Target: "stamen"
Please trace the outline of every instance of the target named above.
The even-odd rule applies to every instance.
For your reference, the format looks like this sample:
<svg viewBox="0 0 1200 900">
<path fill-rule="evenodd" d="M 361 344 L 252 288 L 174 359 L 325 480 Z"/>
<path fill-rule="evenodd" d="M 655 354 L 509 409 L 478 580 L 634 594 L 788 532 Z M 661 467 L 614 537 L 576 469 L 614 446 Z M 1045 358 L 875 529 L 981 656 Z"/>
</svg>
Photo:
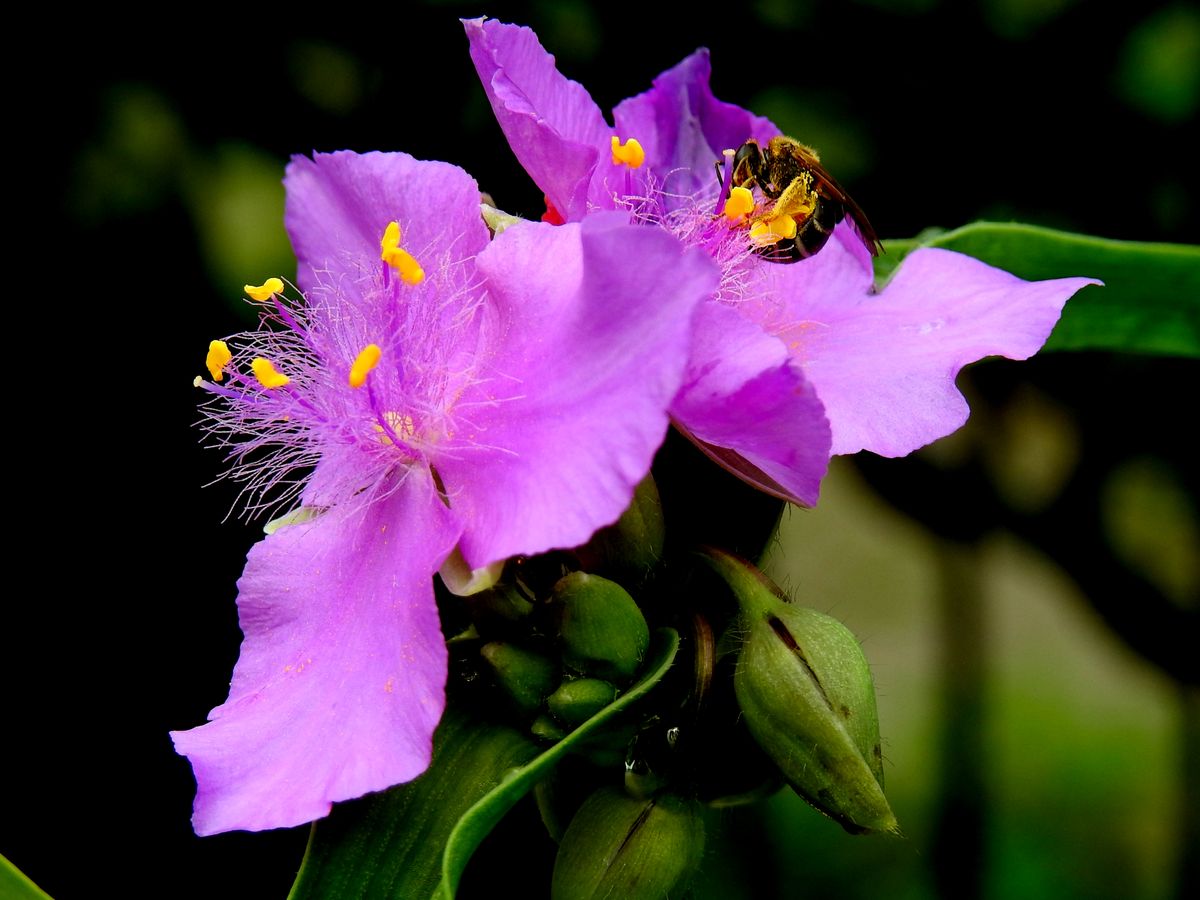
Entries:
<svg viewBox="0 0 1200 900">
<path fill-rule="evenodd" d="M 205 364 L 214 381 L 222 381 L 224 368 L 232 359 L 232 355 L 224 341 L 214 340 L 210 342 Z"/>
<path fill-rule="evenodd" d="M 733 187 L 725 203 L 723 212 L 728 220 L 735 221 L 750 213 L 755 208 L 755 202 L 752 192 L 744 187 Z"/>
<path fill-rule="evenodd" d="M 614 165 L 626 165 L 634 169 L 638 168 L 644 163 L 645 153 L 639 142 L 631 137 L 623 145 L 615 134 L 611 139 L 612 161 Z"/>
<path fill-rule="evenodd" d="M 392 268 L 398 271 L 402 280 L 409 284 L 415 285 L 421 283 L 424 279 L 423 269 L 409 253 L 400 248 L 401 232 L 398 222 L 392 221 L 387 226 L 381 241 L 381 259 Z"/>
<path fill-rule="evenodd" d="M 282 292 L 284 288 L 284 283 L 279 277 L 273 277 L 268 279 L 261 285 L 245 285 L 244 288 L 245 293 L 255 300 L 260 302 L 268 300 L 274 295 Z"/>
<path fill-rule="evenodd" d="M 718 170 L 723 170 L 721 177 L 721 185 L 714 214 L 719 215 L 723 210 L 724 204 L 730 193 L 734 171 L 733 161 L 735 156 L 735 151 L 731 149 L 722 150 L 723 162 L 718 164 Z"/>
<path fill-rule="evenodd" d="M 254 376 L 265 389 L 275 389 L 286 385 L 291 381 L 288 376 L 277 371 L 273 363 L 267 359 L 260 356 L 252 360 L 251 366 Z"/>
<path fill-rule="evenodd" d="M 369 344 L 358 354 L 349 372 L 349 385 L 354 388 L 361 388 L 366 381 L 368 373 L 375 368 L 381 357 L 381 348 L 376 344 Z"/>
</svg>

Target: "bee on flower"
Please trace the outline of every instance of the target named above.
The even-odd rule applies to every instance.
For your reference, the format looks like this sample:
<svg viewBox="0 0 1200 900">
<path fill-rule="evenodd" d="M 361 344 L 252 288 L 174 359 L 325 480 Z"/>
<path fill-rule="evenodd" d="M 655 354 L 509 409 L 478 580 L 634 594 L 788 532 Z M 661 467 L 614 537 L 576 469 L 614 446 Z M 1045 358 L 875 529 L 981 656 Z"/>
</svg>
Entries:
<svg viewBox="0 0 1200 900">
<path fill-rule="evenodd" d="M 763 491 L 801 505 L 814 505 L 831 455 L 869 450 L 884 456 L 902 456 L 959 428 L 966 420 L 969 408 L 953 382 L 962 366 L 993 354 L 1023 360 L 1042 347 L 1069 297 L 1094 280 L 1078 277 L 1030 283 L 964 255 L 938 249 L 919 249 L 906 258 L 885 287 L 877 291 L 872 270 L 873 232 L 845 192 L 812 181 L 813 161 L 807 161 L 808 187 L 790 192 L 791 216 L 771 216 L 746 184 L 772 180 L 771 149 L 788 146 L 772 121 L 712 96 L 708 51 L 699 50 L 653 80 L 651 89 L 616 105 L 611 127 L 584 87 L 562 75 L 531 29 L 483 19 L 464 20 L 473 60 L 490 104 L 516 157 L 545 195 L 552 221 L 575 222 L 613 209 L 650 229 L 666 230 L 712 257 L 721 274 L 719 285 L 698 311 L 684 384 L 671 405 L 672 422 L 715 460 Z M 816 249 L 792 265 L 778 265 L 767 258 L 798 239 Z M 852 215 L 836 224 L 820 217 L 821 191 Z M 833 233 L 809 237 L 798 233 L 797 214 L 806 225 L 815 217 Z M 713 178 L 713 162 L 727 158 L 724 185 Z M 787 195 L 790 185 L 771 184 L 765 195 Z M 759 166 L 749 147 L 769 148 Z M 768 248 L 753 239 L 755 226 Z"/>
</svg>

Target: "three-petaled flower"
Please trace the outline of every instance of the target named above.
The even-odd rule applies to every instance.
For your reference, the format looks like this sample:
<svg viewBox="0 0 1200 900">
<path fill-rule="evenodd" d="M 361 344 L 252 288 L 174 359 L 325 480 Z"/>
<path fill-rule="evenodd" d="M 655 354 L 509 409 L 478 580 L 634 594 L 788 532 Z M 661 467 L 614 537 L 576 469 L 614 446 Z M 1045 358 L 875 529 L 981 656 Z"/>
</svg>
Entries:
<svg viewBox="0 0 1200 900">
<path fill-rule="evenodd" d="M 757 255 L 745 218 L 733 224 L 718 209 L 713 163 L 751 138 L 764 145 L 780 132 L 770 121 L 712 96 L 708 52 L 701 49 L 655 79 L 651 90 L 618 104 L 610 126 L 583 86 L 562 76 L 531 30 L 490 20 L 464 20 L 472 56 L 497 119 L 519 161 L 544 193 L 555 221 L 581 221 L 601 210 L 624 210 L 633 220 L 655 224 L 708 251 L 721 270 L 721 285 L 699 311 L 685 383 L 670 407 L 674 423 L 715 459 L 761 489 L 800 504 L 814 504 L 831 455 L 870 450 L 885 456 L 902 456 L 963 425 L 969 409 L 953 383 L 962 366 L 992 354 L 1024 360 L 1041 348 L 1070 296 L 1092 280 L 1078 277 L 1030 283 L 964 255 L 926 248 L 909 255 L 883 290 L 875 291 L 869 252 L 848 222 L 841 224 L 816 256 L 793 265 L 770 264 Z M 633 155 L 617 149 L 636 145 Z"/>
<path fill-rule="evenodd" d="M 191 759 L 198 785 L 193 824 L 200 834 L 295 825 L 327 814 L 331 803 L 412 779 L 429 764 L 432 734 L 443 711 L 447 660 L 431 578 L 456 547 L 473 569 L 516 555 L 581 544 L 625 509 L 669 426 L 667 408 L 683 382 L 695 307 L 716 288 L 717 271 L 705 254 L 609 215 L 561 227 L 523 222 L 490 241 L 473 179 L 456 167 L 395 154 L 341 153 L 294 159 L 287 171 L 287 224 L 299 261 L 300 301 L 287 299 L 279 279 L 246 290 L 265 304 L 262 327 L 210 346 L 207 428 L 226 447 L 252 507 L 299 496 L 303 506 L 250 551 L 237 600 L 245 638 L 227 699 L 202 727 L 173 734 L 176 748 Z"/>
</svg>

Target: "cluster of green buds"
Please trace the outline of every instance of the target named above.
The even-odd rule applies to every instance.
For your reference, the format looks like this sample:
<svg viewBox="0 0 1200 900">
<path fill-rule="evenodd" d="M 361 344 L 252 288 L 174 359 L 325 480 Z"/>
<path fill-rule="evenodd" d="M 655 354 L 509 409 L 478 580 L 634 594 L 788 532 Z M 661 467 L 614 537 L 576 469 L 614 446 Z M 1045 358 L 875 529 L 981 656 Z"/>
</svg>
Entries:
<svg viewBox="0 0 1200 900">
<path fill-rule="evenodd" d="M 579 743 L 577 752 L 534 790 L 542 821 L 559 846 L 551 894 L 556 898 L 678 896 L 703 858 L 706 810 L 761 798 L 786 782 L 804 799 L 852 833 L 897 831 L 896 820 L 883 793 L 882 756 L 872 677 L 859 645 L 847 629 L 832 618 L 789 602 L 752 564 L 717 549 L 664 551 L 663 517 L 653 482 L 646 480 L 627 514 L 581 549 L 511 562 L 496 585 L 467 599 L 471 622 L 454 645 L 463 679 L 546 746 L 564 739 L 630 690 L 644 671 L 653 628 L 671 628 L 683 635 L 682 648 L 666 676 L 602 732 Z"/>
<path fill-rule="evenodd" d="M 620 690 L 631 682 L 638 672 L 651 640 L 646 619 L 629 593 L 620 584 L 600 576 L 574 571 L 555 581 L 540 613 L 557 640 L 539 640 L 535 631 L 529 643 L 544 645 L 554 656 L 514 641 L 492 640 L 482 645 L 479 651 L 494 679 L 516 711 L 524 715 L 536 715 L 531 729 L 540 737 L 556 741 L 615 700 Z M 511 608 L 525 602 L 532 616 L 534 603 L 511 593 L 511 587 L 499 587 L 478 603 L 491 614 L 499 607 Z"/>
</svg>

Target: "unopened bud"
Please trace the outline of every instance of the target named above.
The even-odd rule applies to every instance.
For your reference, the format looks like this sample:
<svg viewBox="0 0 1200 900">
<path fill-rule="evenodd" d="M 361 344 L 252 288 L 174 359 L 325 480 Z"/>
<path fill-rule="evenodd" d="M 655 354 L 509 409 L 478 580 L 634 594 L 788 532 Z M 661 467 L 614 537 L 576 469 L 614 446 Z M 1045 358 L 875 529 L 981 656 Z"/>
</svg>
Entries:
<svg viewBox="0 0 1200 900">
<path fill-rule="evenodd" d="M 488 636 L 510 634 L 514 623 L 519 623 L 533 611 L 534 605 L 515 585 L 505 583 L 501 583 L 467 598 L 467 604 L 473 622 L 482 633 Z"/>
<path fill-rule="evenodd" d="M 587 544 L 576 551 L 584 569 L 618 578 L 629 583 L 638 583 L 643 581 L 662 555 L 665 537 L 664 516 L 657 488 L 652 476 L 648 475 L 637 486 L 631 504 L 616 523 L 598 531 Z"/>
<path fill-rule="evenodd" d="M 560 720 L 573 729 L 613 702 L 617 692 L 616 687 L 611 683 L 603 680 L 590 678 L 580 678 L 562 683 L 547 699 L 548 708 Z"/>
<path fill-rule="evenodd" d="M 740 625 L 743 642 L 734 681 L 737 698 L 750 732 L 799 795 L 852 832 L 896 832 L 897 823 L 883 792 L 882 757 L 874 689 L 869 667 L 857 641 L 845 626 L 829 616 L 787 603 L 776 586 L 748 563 L 718 551 L 709 551 L 710 562 L 729 584 L 741 607 Z"/>
<path fill-rule="evenodd" d="M 668 793 L 646 799 L 635 799 L 616 788 L 602 788 L 591 795 L 575 814 L 561 841 L 552 879 L 552 900 L 598 900 L 602 898 L 649 900 L 680 896 L 703 856 L 704 826 L 699 804 Z"/>
<path fill-rule="evenodd" d="M 484 193 L 481 197 L 481 215 L 493 237 L 497 237 L 509 227 L 522 221 L 520 217 L 505 212 L 492 205 L 490 195 Z"/>
<path fill-rule="evenodd" d="M 556 743 L 566 737 L 568 732 L 549 714 L 542 714 L 535 719 L 530 728 L 531 733 L 537 738 L 550 743 Z"/>
<path fill-rule="evenodd" d="M 566 664 L 586 674 L 619 683 L 629 682 L 637 672 L 649 645 L 649 629 L 642 613 L 630 595 L 619 585 L 602 577 L 576 572 L 562 578 L 554 587 L 553 596 L 563 650 L 563 658 Z"/>
<path fill-rule="evenodd" d="M 521 713 L 530 714 L 536 712 L 554 688 L 558 677 L 557 668 L 551 660 L 541 655 L 509 643 L 491 642 L 481 648 L 480 653 L 490 666 L 497 681 L 512 700 Z"/>
</svg>

